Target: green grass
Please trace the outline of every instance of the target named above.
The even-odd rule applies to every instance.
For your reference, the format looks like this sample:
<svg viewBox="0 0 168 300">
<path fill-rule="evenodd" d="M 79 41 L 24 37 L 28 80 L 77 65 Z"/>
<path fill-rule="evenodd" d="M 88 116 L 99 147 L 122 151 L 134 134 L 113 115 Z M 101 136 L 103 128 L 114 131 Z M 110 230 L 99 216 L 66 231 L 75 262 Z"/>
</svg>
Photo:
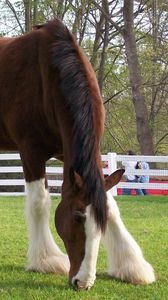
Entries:
<svg viewBox="0 0 168 300">
<path fill-rule="evenodd" d="M 122 196 L 117 198 L 123 220 L 129 230 L 140 245 L 146 258 L 154 267 L 156 273 L 157 279 L 156 283 L 148 286 L 135 286 L 117 281 L 107 276 L 105 272 L 106 266 L 106 256 L 103 247 L 101 246 L 98 260 L 97 271 L 97 279 L 95 284 L 90 291 L 82 291 L 76 292 L 68 287 L 68 283 L 67 276 L 62 276 L 48 275 L 30 272 L 25 272 L 24 267 L 26 263 L 27 241 L 27 232 L 24 215 L 24 201 L 22 197 L 16 197 L 12 199 L 8 197 L 1 197 L 0 200 L 0 299 L 4 300 L 9 299 L 44 300 L 42 299 L 52 300 L 50 299 L 59 300 L 86 300 L 131 300 L 144 300 L 148 299 L 153 300 L 164 300 L 168 299 L 168 197 L 164 196 L 158 197 L 152 197 L 148 196 L 144 197 L 132 197 Z M 56 234 L 54 226 L 54 212 L 58 201 L 55 197 L 52 201 L 51 218 L 51 229 L 59 246 L 63 249 L 63 244 Z"/>
</svg>

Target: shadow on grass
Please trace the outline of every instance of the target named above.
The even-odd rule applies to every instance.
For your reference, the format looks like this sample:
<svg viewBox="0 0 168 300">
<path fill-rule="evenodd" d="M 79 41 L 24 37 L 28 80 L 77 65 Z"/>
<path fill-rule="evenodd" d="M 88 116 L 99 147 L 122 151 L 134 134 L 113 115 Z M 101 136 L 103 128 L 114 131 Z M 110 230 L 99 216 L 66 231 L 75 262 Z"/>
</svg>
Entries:
<svg viewBox="0 0 168 300">
<path fill-rule="evenodd" d="M 96 276 L 97 280 L 100 280 L 98 279 L 105 281 L 109 281 L 121 283 L 126 283 L 122 281 L 121 280 L 109 275 L 110 274 L 103 272 L 105 273 L 98 273 Z"/>
<path fill-rule="evenodd" d="M 19 288 L 24 290 L 29 289 L 37 290 L 39 289 L 42 291 L 48 289 L 56 289 L 62 291 L 75 290 L 69 285 L 68 280 L 68 276 L 62 276 L 51 274 L 47 274 L 35 272 L 27 272 L 24 267 L 24 266 L 8 264 L 9 265 L 1 265 L 0 268 L 0 274 L 4 274 L 4 276 L 2 276 L 3 280 L 0 279 L 1 283 L 1 289 L 9 290 L 13 289 L 17 289 Z M 96 282 L 100 280 L 104 281 L 107 283 L 110 281 L 114 283 L 116 282 L 121 283 L 122 283 L 122 281 L 113 277 L 112 277 L 105 272 L 101 272 L 96 275 Z M 61 285 L 59 281 L 58 283 L 58 278 L 60 282 L 61 280 Z M 5 279 L 5 274 L 7 274 L 7 275 Z M 56 279 L 56 282 L 54 282 L 54 279 Z M 9 276 L 10 273 L 10 278 Z"/>
<path fill-rule="evenodd" d="M 68 283 L 68 277 L 67 277 L 66 281 L 64 276 L 63 276 L 51 274 L 47 274 L 35 272 L 30 272 L 25 270 L 24 266 L 14 265 L 9 265 L 1 265 L 0 268 L 0 274 L 11 274 L 9 279 L 8 275 L 5 280 L 5 276 L 6 275 L 2 276 L 3 280 L 0 279 L 1 283 L 0 284 L 0 288 L 2 289 L 6 289 L 19 288 L 26 289 L 30 288 L 35 290 L 41 288 L 39 289 L 44 290 L 47 288 L 54 289 L 54 288 L 65 291 L 70 289 L 70 285 Z M 62 284 L 58 283 L 58 277 L 62 283 Z M 57 279 L 55 283 L 54 284 L 54 279 Z"/>
</svg>

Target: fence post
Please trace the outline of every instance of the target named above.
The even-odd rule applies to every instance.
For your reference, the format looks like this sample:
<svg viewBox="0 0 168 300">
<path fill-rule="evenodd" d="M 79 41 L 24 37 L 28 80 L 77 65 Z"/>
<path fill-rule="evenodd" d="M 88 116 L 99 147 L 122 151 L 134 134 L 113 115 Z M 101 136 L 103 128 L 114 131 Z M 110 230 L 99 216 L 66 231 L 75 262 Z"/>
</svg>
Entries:
<svg viewBox="0 0 168 300">
<path fill-rule="evenodd" d="M 111 152 L 107 154 L 108 156 L 108 175 L 109 175 L 114 172 L 116 171 L 117 167 L 117 163 L 116 158 L 117 154 L 115 153 L 111 153 Z M 113 196 L 117 196 L 117 189 L 115 185 L 111 190 L 110 190 Z"/>
</svg>

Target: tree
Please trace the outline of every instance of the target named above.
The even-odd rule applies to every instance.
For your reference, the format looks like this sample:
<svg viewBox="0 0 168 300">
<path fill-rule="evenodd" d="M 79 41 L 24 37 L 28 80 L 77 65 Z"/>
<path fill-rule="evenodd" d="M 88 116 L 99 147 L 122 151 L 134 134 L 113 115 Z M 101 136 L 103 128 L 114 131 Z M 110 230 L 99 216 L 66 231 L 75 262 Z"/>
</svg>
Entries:
<svg viewBox="0 0 168 300">
<path fill-rule="evenodd" d="M 109 20 L 122 36 L 124 40 L 125 44 L 125 49 L 128 65 L 130 82 L 132 90 L 132 98 L 135 111 L 136 118 L 137 132 L 137 138 L 139 142 L 142 155 L 143 154 L 154 154 L 154 149 L 151 131 L 149 125 L 148 113 L 147 108 L 145 102 L 143 87 L 141 73 L 138 58 L 136 46 L 136 41 L 134 31 L 134 15 L 133 11 L 134 5 L 134 1 L 132 0 L 128 1 L 124 0 L 123 12 L 123 16 L 124 26 L 120 27 L 117 23 L 110 19 L 110 18 L 106 11 L 103 8 L 102 11 L 107 19 Z M 100 9 L 100 6 L 96 4 Z"/>
<path fill-rule="evenodd" d="M 132 0 L 128 1 L 124 0 L 124 11 L 123 9 L 124 24 L 123 37 L 124 37 L 126 53 L 128 64 L 130 80 L 132 90 L 133 102 L 136 116 L 137 132 L 137 136 L 140 146 L 142 154 L 147 155 L 154 155 L 154 149 L 151 131 L 149 125 L 148 113 L 145 101 L 144 91 L 139 63 L 138 58 L 136 46 L 136 42 L 133 27 L 134 29 L 133 22 L 133 7 L 134 1 Z"/>
<path fill-rule="evenodd" d="M 168 49 L 168 39 L 167 35 L 168 27 L 168 12 L 166 0 L 162 1 L 151 0 L 147 1 L 137 0 L 133 1 L 115 0 L 110 1 L 76 0 L 2 0 L 0 4 L 1 13 L 0 18 L 0 25 L 4 24 L 0 30 L 0 34 L 19 35 L 26 31 L 31 30 L 34 24 L 39 24 L 51 19 L 55 16 L 59 16 L 74 34 L 90 60 L 96 72 L 100 88 L 103 96 L 106 109 L 106 122 L 104 139 L 102 146 L 103 151 L 110 151 L 122 152 L 126 149 L 133 148 L 135 152 L 140 152 L 144 154 L 163 153 L 167 153 L 168 141 L 168 126 L 167 122 L 168 110 L 168 59 L 167 55 Z"/>
</svg>

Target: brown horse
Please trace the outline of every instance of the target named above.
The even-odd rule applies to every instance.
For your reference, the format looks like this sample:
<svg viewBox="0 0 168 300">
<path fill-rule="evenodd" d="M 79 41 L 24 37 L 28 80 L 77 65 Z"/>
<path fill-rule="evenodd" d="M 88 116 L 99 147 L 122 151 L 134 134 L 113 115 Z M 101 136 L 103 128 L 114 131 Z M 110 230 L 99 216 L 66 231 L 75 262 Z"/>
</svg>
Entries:
<svg viewBox="0 0 168 300">
<path fill-rule="evenodd" d="M 110 263 L 109 274 L 122 280 L 134 283 L 149 283 L 154 281 L 154 274 L 151 266 L 145 261 L 139 248 L 122 223 L 116 204 L 110 193 L 106 196 L 106 191 L 119 182 L 124 170 L 119 170 L 104 180 L 100 154 L 100 141 L 103 133 L 104 123 L 104 110 L 100 93 L 94 72 L 86 57 L 72 35 L 62 23 L 57 19 L 42 25 L 36 26 L 35 30 L 18 38 L 0 38 L 0 149 L 16 150 L 20 152 L 26 183 L 27 197 L 26 208 L 29 231 L 28 270 L 58 273 L 69 272 L 69 279 L 71 284 L 80 288 L 88 289 L 92 286 L 95 280 L 97 257 L 101 235 L 104 237 Z M 45 162 L 52 157 L 56 157 L 64 162 L 64 168 L 62 192 L 62 200 L 57 208 L 55 222 L 57 230 L 65 245 L 68 255 L 63 254 L 54 241 L 49 228 L 49 207 L 50 203 L 45 172 Z"/>
</svg>

